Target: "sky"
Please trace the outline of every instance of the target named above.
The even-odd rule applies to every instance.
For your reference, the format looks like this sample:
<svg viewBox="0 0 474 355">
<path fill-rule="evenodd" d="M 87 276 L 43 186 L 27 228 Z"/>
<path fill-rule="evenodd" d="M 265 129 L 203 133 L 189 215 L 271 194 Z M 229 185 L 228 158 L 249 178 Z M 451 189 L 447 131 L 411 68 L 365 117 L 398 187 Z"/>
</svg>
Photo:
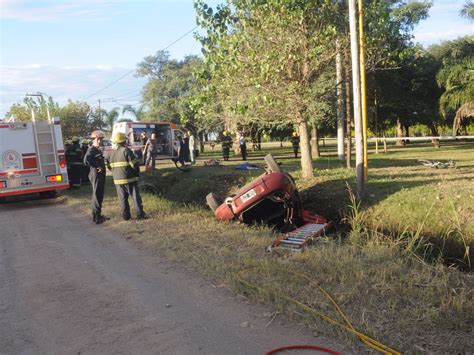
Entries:
<svg viewBox="0 0 474 355">
<path fill-rule="evenodd" d="M 171 58 L 182 60 L 188 54 L 200 54 L 200 45 L 195 41 L 192 30 L 197 25 L 192 0 L 0 0 L 0 118 L 4 117 L 13 103 L 21 103 L 26 93 L 41 92 L 51 96 L 62 106 L 69 101 L 85 101 L 96 108 L 99 104 L 107 110 L 127 104 L 138 107 L 141 91 L 147 79 L 134 77 L 135 66 L 145 57 L 167 47 Z M 430 12 L 430 17 L 418 25 L 414 32 L 415 41 L 427 46 L 469 34 L 474 34 L 474 24 L 458 15 L 465 0 L 435 0 Z M 213 8 L 223 0 L 207 0 Z"/>
</svg>

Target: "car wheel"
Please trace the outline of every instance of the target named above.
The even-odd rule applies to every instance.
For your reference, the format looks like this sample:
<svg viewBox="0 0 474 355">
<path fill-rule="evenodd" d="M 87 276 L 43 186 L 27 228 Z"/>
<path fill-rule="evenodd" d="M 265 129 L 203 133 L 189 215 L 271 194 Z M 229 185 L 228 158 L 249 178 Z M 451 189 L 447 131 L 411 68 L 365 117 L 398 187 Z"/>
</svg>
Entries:
<svg viewBox="0 0 474 355">
<path fill-rule="evenodd" d="M 213 193 L 209 193 L 206 197 L 206 199 L 207 205 L 211 208 L 214 213 L 218 207 L 222 204 L 222 200 L 217 194 Z"/>
<path fill-rule="evenodd" d="M 274 159 L 272 155 L 273 154 L 267 154 L 264 159 L 270 172 L 281 172 L 281 169 L 279 165 Z"/>
</svg>

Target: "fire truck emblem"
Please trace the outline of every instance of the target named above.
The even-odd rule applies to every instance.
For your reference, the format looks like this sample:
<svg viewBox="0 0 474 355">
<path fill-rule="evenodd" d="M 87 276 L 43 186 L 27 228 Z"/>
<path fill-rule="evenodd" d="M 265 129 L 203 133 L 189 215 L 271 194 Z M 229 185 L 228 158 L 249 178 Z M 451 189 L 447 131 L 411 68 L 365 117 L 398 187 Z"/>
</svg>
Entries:
<svg viewBox="0 0 474 355">
<path fill-rule="evenodd" d="M 20 154 L 17 152 L 12 150 L 8 150 L 3 153 L 3 161 L 4 169 L 6 170 L 10 170 L 21 169 L 21 163 Z"/>
</svg>

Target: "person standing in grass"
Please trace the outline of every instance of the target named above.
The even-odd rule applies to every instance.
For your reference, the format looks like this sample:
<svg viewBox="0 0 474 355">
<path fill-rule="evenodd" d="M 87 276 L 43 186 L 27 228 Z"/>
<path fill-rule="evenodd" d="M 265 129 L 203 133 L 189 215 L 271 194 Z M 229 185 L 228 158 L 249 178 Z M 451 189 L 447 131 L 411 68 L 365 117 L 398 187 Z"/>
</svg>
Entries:
<svg viewBox="0 0 474 355">
<path fill-rule="evenodd" d="M 291 138 L 291 142 L 293 149 L 295 159 L 296 158 L 298 157 L 298 153 L 300 141 L 300 137 L 298 135 L 296 131 L 294 131 L 292 136 Z"/>
<path fill-rule="evenodd" d="M 188 129 L 187 134 L 189 141 L 188 140 L 189 149 L 189 155 L 191 163 L 193 166 L 196 162 L 196 142 L 193 134 L 191 130 L 189 130 Z"/>
<path fill-rule="evenodd" d="M 243 133 L 240 133 L 239 136 L 239 145 L 242 158 L 243 161 L 247 160 L 247 150 L 246 141 L 244 136 Z"/>
<path fill-rule="evenodd" d="M 230 147 L 231 149 L 232 142 L 231 138 L 228 132 L 226 130 L 223 132 L 222 147 L 223 157 L 224 161 L 228 161 L 229 159 Z"/>
<path fill-rule="evenodd" d="M 124 220 L 130 220 L 131 217 L 128 199 L 130 196 L 137 214 L 137 219 L 146 219 L 147 217 L 144 211 L 138 185 L 138 180 L 140 171 L 139 162 L 135 157 L 133 151 L 126 146 L 126 135 L 121 132 L 116 132 L 112 138 L 113 148 L 106 156 L 106 164 L 108 169 L 112 171 L 114 183 L 115 184 L 122 212 L 122 216 Z"/>
<path fill-rule="evenodd" d="M 146 171 L 150 170 L 148 169 L 155 170 L 155 160 L 157 149 L 157 144 L 156 135 L 157 134 L 153 133 L 150 139 L 148 139 L 145 145 L 144 152 L 145 157 L 145 161 Z"/>
</svg>

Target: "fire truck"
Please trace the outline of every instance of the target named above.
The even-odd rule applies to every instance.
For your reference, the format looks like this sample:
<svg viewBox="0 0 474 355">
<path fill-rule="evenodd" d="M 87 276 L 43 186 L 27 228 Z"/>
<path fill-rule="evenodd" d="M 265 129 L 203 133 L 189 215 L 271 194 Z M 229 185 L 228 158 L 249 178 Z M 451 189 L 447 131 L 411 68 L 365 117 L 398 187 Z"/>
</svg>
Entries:
<svg viewBox="0 0 474 355">
<path fill-rule="evenodd" d="M 35 120 L 34 112 L 32 112 L 32 120 L 28 122 L 23 122 L 12 120 L 0 120 L 0 199 L 2 200 L 9 196 L 37 193 L 45 197 L 54 197 L 58 190 L 69 188 L 65 155 L 60 122 L 58 118 L 51 118 L 48 112 L 48 120 Z"/>
</svg>

